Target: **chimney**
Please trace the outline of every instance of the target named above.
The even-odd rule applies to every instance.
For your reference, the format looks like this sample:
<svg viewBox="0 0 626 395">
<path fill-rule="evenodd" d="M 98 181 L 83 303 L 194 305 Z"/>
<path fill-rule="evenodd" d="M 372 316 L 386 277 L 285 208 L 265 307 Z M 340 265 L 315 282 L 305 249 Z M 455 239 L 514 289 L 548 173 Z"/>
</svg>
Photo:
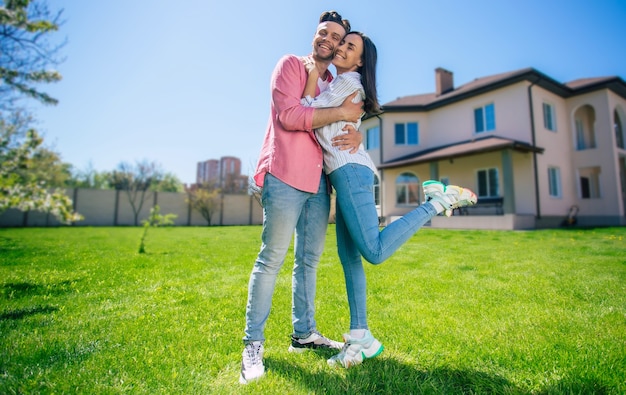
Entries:
<svg viewBox="0 0 626 395">
<path fill-rule="evenodd" d="M 440 67 L 435 69 L 436 85 L 436 95 L 439 96 L 448 92 L 454 89 L 453 78 L 453 73 Z"/>
</svg>

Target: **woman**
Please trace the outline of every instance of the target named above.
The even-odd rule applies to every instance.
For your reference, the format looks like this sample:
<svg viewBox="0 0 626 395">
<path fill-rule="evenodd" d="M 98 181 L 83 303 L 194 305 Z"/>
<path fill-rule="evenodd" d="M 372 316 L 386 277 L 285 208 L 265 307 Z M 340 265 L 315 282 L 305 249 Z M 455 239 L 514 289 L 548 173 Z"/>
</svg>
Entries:
<svg viewBox="0 0 626 395">
<path fill-rule="evenodd" d="M 346 122 L 337 122 L 316 130 L 316 135 L 324 152 L 324 168 L 336 192 L 336 226 L 338 253 L 343 267 L 350 312 L 350 333 L 344 336 L 345 343 L 341 352 L 327 361 L 332 365 L 340 364 L 346 368 L 359 364 L 364 360 L 379 355 L 383 350 L 382 344 L 374 338 L 368 328 L 366 312 L 366 281 L 361 256 L 371 263 L 378 264 L 387 259 L 431 218 L 443 212 L 449 216 L 454 208 L 476 204 L 476 195 L 470 190 L 455 186 L 446 186 L 436 181 L 426 181 L 423 185 L 426 202 L 386 227 L 381 232 L 373 192 L 374 175 L 377 169 L 362 145 L 355 154 L 332 147 L 331 138 L 341 134 Z M 318 107 L 334 107 L 340 105 L 344 99 L 355 91 L 360 91 L 354 101 L 363 101 L 364 113 L 375 114 L 380 112 L 377 98 L 375 72 L 377 59 L 377 50 L 371 39 L 362 33 L 353 31 L 347 34 L 337 50 L 332 62 L 337 71 L 337 76 L 322 94 L 312 100 L 319 75 L 312 61 L 303 60 L 310 74 L 303 95 L 303 104 Z M 360 121 L 355 124 L 355 128 L 360 127 Z"/>
</svg>

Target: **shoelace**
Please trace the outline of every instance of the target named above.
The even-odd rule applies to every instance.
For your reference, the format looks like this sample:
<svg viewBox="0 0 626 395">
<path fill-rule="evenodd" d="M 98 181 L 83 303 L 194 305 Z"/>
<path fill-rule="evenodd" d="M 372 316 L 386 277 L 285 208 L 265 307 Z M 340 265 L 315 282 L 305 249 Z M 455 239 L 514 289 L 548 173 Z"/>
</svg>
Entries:
<svg viewBox="0 0 626 395">
<path fill-rule="evenodd" d="M 251 345 L 247 347 L 246 346 L 246 351 L 247 357 L 245 361 L 249 363 L 246 365 L 252 366 L 258 364 L 260 357 L 259 359 L 261 345 L 257 345 Z"/>
</svg>

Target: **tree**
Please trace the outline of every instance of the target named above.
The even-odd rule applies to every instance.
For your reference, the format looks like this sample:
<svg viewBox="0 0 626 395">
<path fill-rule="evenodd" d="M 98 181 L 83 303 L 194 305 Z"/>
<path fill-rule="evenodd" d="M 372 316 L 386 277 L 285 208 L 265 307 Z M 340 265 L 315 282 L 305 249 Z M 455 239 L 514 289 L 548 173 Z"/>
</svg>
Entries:
<svg viewBox="0 0 626 395">
<path fill-rule="evenodd" d="M 162 178 L 160 182 L 156 186 L 156 191 L 163 192 L 184 192 L 184 187 L 182 183 L 179 178 L 175 175 L 171 173 L 165 173 Z"/>
<path fill-rule="evenodd" d="M 62 76 L 52 68 L 62 61 L 58 53 L 65 43 L 53 44 L 50 39 L 50 34 L 56 32 L 61 24 L 62 9 L 53 14 L 49 9 L 45 0 L 4 0 L 0 6 L 0 112 L 12 112 L 20 98 L 33 98 L 45 104 L 57 104 L 57 100 L 37 88 L 37 84 L 61 81 Z"/>
<path fill-rule="evenodd" d="M 78 188 L 105 189 L 113 189 L 113 187 L 110 183 L 112 179 L 112 173 L 106 171 L 100 172 L 94 169 L 92 163 L 91 163 L 83 170 L 77 169 L 73 167 L 70 168 L 70 178 L 65 182 L 69 187 Z"/>
<path fill-rule="evenodd" d="M 26 184 L 35 182 L 44 183 L 49 188 L 66 187 L 71 175 L 70 171 L 71 165 L 67 163 L 62 162 L 60 154 L 39 144 L 32 152 L 29 156 L 27 166 L 15 170 L 21 183 Z M 31 126 L 34 122 L 33 118 L 21 111 L 17 111 L 8 116 L 2 131 L 2 135 L 11 147 L 15 147 L 25 140 Z"/>
<path fill-rule="evenodd" d="M 143 221 L 142 222 L 144 229 L 142 236 L 140 240 L 139 253 L 145 253 L 145 243 L 147 236 L 148 229 L 151 227 L 165 226 L 174 224 L 173 220 L 178 216 L 174 214 L 166 214 L 164 215 L 160 214 L 160 208 L 157 204 L 151 208 L 149 218 Z"/>
<path fill-rule="evenodd" d="M 221 190 L 209 184 L 202 184 L 193 187 L 187 190 L 188 198 L 187 196 L 187 201 L 193 209 L 197 210 L 207 222 L 207 225 L 210 226 L 212 222 L 212 217 L 219 207 L 220 202 L 219 198 L 221 195 Z"/>
<path fill-rule="evenodd" d="M 5 0 L 0 3 L 0 213 L 12 207 L 23 211 L 38 210 L 51 213 L 64 224 L 79 220 L 81 216 L 73 211 L 72 202 L 61 190 L 50 192 L 45 188 L 62 184 L 68 172 L 67 166 L 62 163 L 58 154 L 41 146 L 43 141 L 35 129 L 28 127 L 33 120 L 18 109 L 16 104 L 20 98 L 32 98 L 46 104 L 56 104 L 57 100 L 36 88 L 37 84 L 59 81 L 61 77 L 59 73 L 50 68 L 60 62 L 57 54 L 62 45 L 52 45 L 48 38 L 50 33 L 57 31 L 60 23 L 61 10 L 53 16 L 44 0 Z"/>
<path fill-rule="evenodd" d="M 123 162 L 119 164 L 116 170 L 111 173 L 111 184 L 117 190 L 122 191 L 126 194 L 134 214 L 134 225 L 138 225 L 138 217 L 145 202 L 150 195 L 148 192 L 155 189 L 164 176 L 157 163 L 145 160 L 143 161 L 138 161 L 133 165 L 127 162 Z"/>
<path fill-rule="evenodd" d="M 28 177 L 23 174 L 29 174 L 29 170 L 33 163 L 33 157 L 43 141 L 34 129 L 29 129 L 26 133 L 24 138 L 16 141 L 15 125 L 7 123 L 4 119 L 0 118 L 0 214 L 11 207 L 24 211 L 36 210 L 50 213 L 63 223 L 69 223 L 80 220 L 82 216 L 73 210 L 72 201 L 63 191 L 58 189 L 52 192 L 48 192 L 45 181 L 38 180 L 34 177 Z"/>
<path fill-rule="evenodd" d="M 70 171 L 71 165 L 67 163 L 62 162 L 60 154 L 47 148 L 39 147 L 32 155 L 28 171 L 23 176 L 39 182 L 44 182 L 47 187 L 67 187 L 67 182 L 71 176 Z"/>
<path fill-rule="evenodd" d="M 253 196 L 254 198 L 261 207 L 263 206 L 262 201 L 262 188 L 258 186 L 253 178 L 254 177 L 249 177 L 248 180 L 248 194 Z"/>
</svg>

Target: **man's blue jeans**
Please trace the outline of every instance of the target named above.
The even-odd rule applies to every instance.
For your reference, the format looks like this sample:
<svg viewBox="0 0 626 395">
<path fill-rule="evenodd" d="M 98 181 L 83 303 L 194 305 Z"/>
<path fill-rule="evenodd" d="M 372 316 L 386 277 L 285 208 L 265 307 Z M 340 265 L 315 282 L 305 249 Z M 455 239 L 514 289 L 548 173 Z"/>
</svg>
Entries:
<svg viewBox="0 0 626 395">
<path fill-rule="evenodd" d="M 366 281 L 361 256 L 371 263 L 376 264 L 382 263 L 394 253 L 426 223 L 438 213 L 431 203 L 423 204 L 387 226 L 381 232 L 373 192 L 373 171 L 366 166 L 348 163 L 333 171 L 328 177 L 337 193 L 336 216 L 336 227 L 338 252 L 344 271 L 350 314 L 350 329 L 367 329 L 366 300 Z"/>
<path fill-rule="evenodd" d="M 326 177 L 323 173 L 317 194 L 309 193 L 298 190 L 284 183 L 268 173 L 265 178 L 262 195 L 263 212 L 264 216 L 261 248 L 256 260 L 249 280 L 248 299 L 246 310 L 246 324 L 244 342 L 265 341 L 264 330 L 270 311 L 277 275 L 283 264 L 295 230 L 294 249 L 295 256 L 292 281 L 292 319 L 295 336 L 304 337 L 316 328 L 315 314 L 316 272 L 319 260 L 323 251 L 328 223 L 330 204 Z"/>
</svg>

